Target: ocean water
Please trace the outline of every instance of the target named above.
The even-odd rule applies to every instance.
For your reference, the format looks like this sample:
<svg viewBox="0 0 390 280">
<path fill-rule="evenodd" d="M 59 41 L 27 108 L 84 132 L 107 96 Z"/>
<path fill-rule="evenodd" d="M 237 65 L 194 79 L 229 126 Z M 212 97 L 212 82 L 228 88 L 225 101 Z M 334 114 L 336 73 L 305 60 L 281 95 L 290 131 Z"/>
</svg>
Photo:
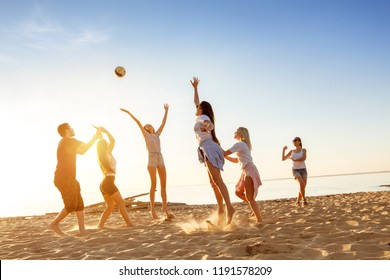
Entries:
<svg viewBox="0 0 390 280">
<path fill-rule="evenodd" d="M 390 191 L 390 187 L 385 187 L 380 185 L 390 185 L 390 171 L 386 172 L 344 175 L 323 176 L 321 177 L 309 177 L 306 189 L 306 195 L 310 202 L 310 196 L 329 195 L 334 194 L 364 192 L 379 191 Z M 12 203 L 12 207 L 6 207 L 2 206 L 0 213 L 0 217 L 43 215 L 47 213 L 57 212 L 63 208 L 62 201 L 58 192 L 52 185 L 49 193 L 44 196 L 39 193 L 32 193 L 34 194 L 17 203 Z M 197 185 L 167 186 L 168 201 L 172 203 L 185 203 L 189 205 L 200 204 L 215 204 L 216 202 L 212 187 L 208 184 Z M 263 184 L 260 188 L 257 200 L 267 200 L 297 197 L 299 189 L 298 183 L 291 178 L 286 179 L 268 180 L 263 180 Z M 85 205 L 89 205 L 103 201 L 99 191 L 88 191 L 83 188 L 82 193 L 84 199 Z M 242 202 L 239 198 L 234 195 L 236 182 L 225 182 L 228 188 L 232 202 Z M 144 189 L 133 189 L 119 188 L 122 194 L 141 194 L 149 191 Z M 149 196 L 145 195 L 136 198 L 136 200 L 145 202 L 149 201 Z M 156 202 L 161 202 L 161 197 L 159 193 L 159 187 L 157 185 Z"/>
<path fill-rule="evenodd" d="M 306 189 L 306 197 L 315 196 L 348 193 L 382 191 L 390 191 L 390 187 L 386 187 L 382 185 L 390 185 L 390 172 L 382 172 L 380 173 L 371 173 L 359 174 L 341 175 L 325 176 L 308 178 L 308 183 Z M 168 186 L 168 198 L 169 202 L 183 202 L 187 204 L 214 204 L 216 203 L 212 188 L 209 184 L 202 184 L 202 185 Z M 268 200 L 286 198 L 292 198 L 297 197 L 299 190 L 298 182 L 291 178 L 286 179 L 263 180 L 256 200 Z M 232 202 L 240 202 L 241 200 L 234 195 L 236 182 L 227 182 L 226 184 L 229 190 Z M 148 201 L 148 196 L 138 198 L 139 201 Z M 160 196 L 156 193 L 156 202 Z"/>
</svg>

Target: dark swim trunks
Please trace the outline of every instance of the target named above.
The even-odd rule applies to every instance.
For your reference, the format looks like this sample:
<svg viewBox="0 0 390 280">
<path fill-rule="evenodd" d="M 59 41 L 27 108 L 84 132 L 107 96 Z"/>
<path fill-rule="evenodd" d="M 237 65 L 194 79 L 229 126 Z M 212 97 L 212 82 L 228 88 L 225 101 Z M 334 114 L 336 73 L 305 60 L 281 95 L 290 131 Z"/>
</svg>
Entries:
<svg viewBox="0 0 390 280">
<path fill-rule="evenodd" d="M 54 182 L 55 186 L 59 189 L 65 206 L 66 212 L 71 213 L 75 211 L 80 211 L 84 210 L 84 203 L 81 195 L 81 191 L 79 182 L 74 178 L 70 177 L 66 178 L 55 178 Z"/>
</svg>

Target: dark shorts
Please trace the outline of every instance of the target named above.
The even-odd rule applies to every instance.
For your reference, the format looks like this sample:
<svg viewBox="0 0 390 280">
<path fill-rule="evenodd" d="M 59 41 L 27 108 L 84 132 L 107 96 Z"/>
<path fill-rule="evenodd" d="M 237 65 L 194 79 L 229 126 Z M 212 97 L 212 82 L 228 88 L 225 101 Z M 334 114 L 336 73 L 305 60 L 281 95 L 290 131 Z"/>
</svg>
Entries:
<svg viewBox="0 0 390 280">
<path fill-rule="evenodd" d="M 80 211 L 84 210 L 84 203 L 81 195 L 81 191 L 79 182 L 74 178 L 55 178 L 54 183 L 60 192 L 64 203 L 65 208 L 68 213 L 71 213 L 75 211 Z"/>
<path fill-rule="evenodd" d="M 115 176 L 106 176 L 103 180 L 100 185 L 100 190 L 103 195 L 105 195 L 106 194 L 111 196 L 113 194 L 118 191 L 119 191 L 114 182 L 115 182 Z"/>
<path fill-rule="evenodd" d="M 292 172 L 295 179 L 297 179 L 297 177 L 301 177 L 303 179 L 307 179 L 308 176 L 306 168 L 302 168 L 304 169 L 292 169 Z"/>
</svg>

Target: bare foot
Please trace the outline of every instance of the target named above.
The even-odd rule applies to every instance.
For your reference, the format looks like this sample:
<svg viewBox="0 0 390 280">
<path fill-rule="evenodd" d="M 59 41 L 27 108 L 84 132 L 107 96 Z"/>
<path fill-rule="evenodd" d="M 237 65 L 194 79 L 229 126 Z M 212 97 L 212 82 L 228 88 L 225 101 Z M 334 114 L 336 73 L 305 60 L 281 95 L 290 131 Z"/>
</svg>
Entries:
<svg viewBox="0 0 390 280">
<path fill-rule="evenodd" d="M 158 219 L 158 218 L 157 214 L 155 210 L 151 210 L 151 215 L 153 219 Z"/>
<path fill-rule="evenodd" d="M 175 216 L 171 213 L 166 213 L 166 217 L 165 221 L 171 221 Z"/>
<path fill-rule="evenodd" d="M 166 216 L 166 220 L 170 220 L 174 218 L 175 216 L 171 213 L 169 212 L 168 208 L 164 208 L 163 206 L 162 211 L 164 212 Z"/>
<path fill-rule="evenodd" d="M 219 227 L 218 227 L 211 222 L 210 220 L 206 220 L 205 222 L 206 222 L 208 229 L 209 230 L 211 231 L 220 230 Z"/>
<path fill-rule="evenodd" d="M 263 221 L 258 222 L 260 221 L 256 222 L 255 227 L 260 228 L 262 228 L 264 225 Z"/>
<path fill-rule="evenodd" d="M 218 227 L 222 228 L 224 225 L 226 220 L 226 216 L 224 211 L 223 210 L 219 210 L 218 213 L 218 218 L 217 223 Z"/>
<path fill-rule="evenodd" d="M 83 231 L 79 231 L 79 232 L 74 235 L 80 237 L 88 236 L 89 232 L 86 230 L 81 230 Z"/>
<path fill-rule="evenodd" d="M 59 227 L 58 224 L 49 224 L 49 226 L 53 231 L 59 235 L 64 235 L 64 234 Z"/>
<path fill-rule="evenodd" d="M 234 207 L 229 207 L 231 208 L 227 209 L 227 218 L 226 225 L 229 225 L 231 223 L 233 216 L 236 211 Z"/>
</svg>

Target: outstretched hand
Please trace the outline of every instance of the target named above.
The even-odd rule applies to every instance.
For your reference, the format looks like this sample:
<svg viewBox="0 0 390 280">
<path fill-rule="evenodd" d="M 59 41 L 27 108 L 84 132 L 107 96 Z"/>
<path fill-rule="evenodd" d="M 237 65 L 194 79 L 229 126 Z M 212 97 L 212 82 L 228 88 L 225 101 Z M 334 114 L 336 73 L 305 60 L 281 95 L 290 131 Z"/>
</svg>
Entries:
<svg viewBox="0 0 390 280">
<path fill-rule="evenodd" d="M 96 130 L 96 132 L 94 136 L 95 141 L 96 140 L 102 138 L 102 132 L 101 127 L 98 127 L 94 125 L 92 125 Z"/>
<path fill-rule="evenodd" d="M 120 110 L 126 113 L 131 113 L 129 111 L 123 108 L 120 108 Z"/>
<path fill-rule="evenodd" d="M 198 88 L 197 87 L 200 81 L 198 77 L 193 77 L 193 80 L 190 80 L 191 83 L 194 88 Z"/>
<path fill-rule="evenodd" d="M 105 127 L 100 126 L 99 128 L 101 132 L 106 133 L 108 133 L 107 129 L 103 128 Z"/>
<path fill-rule="evenodd" d="M 167 110 L 169 109 L 169 106 L 166 102 L 164 105 L 164 109 Z"/>
</svg>

